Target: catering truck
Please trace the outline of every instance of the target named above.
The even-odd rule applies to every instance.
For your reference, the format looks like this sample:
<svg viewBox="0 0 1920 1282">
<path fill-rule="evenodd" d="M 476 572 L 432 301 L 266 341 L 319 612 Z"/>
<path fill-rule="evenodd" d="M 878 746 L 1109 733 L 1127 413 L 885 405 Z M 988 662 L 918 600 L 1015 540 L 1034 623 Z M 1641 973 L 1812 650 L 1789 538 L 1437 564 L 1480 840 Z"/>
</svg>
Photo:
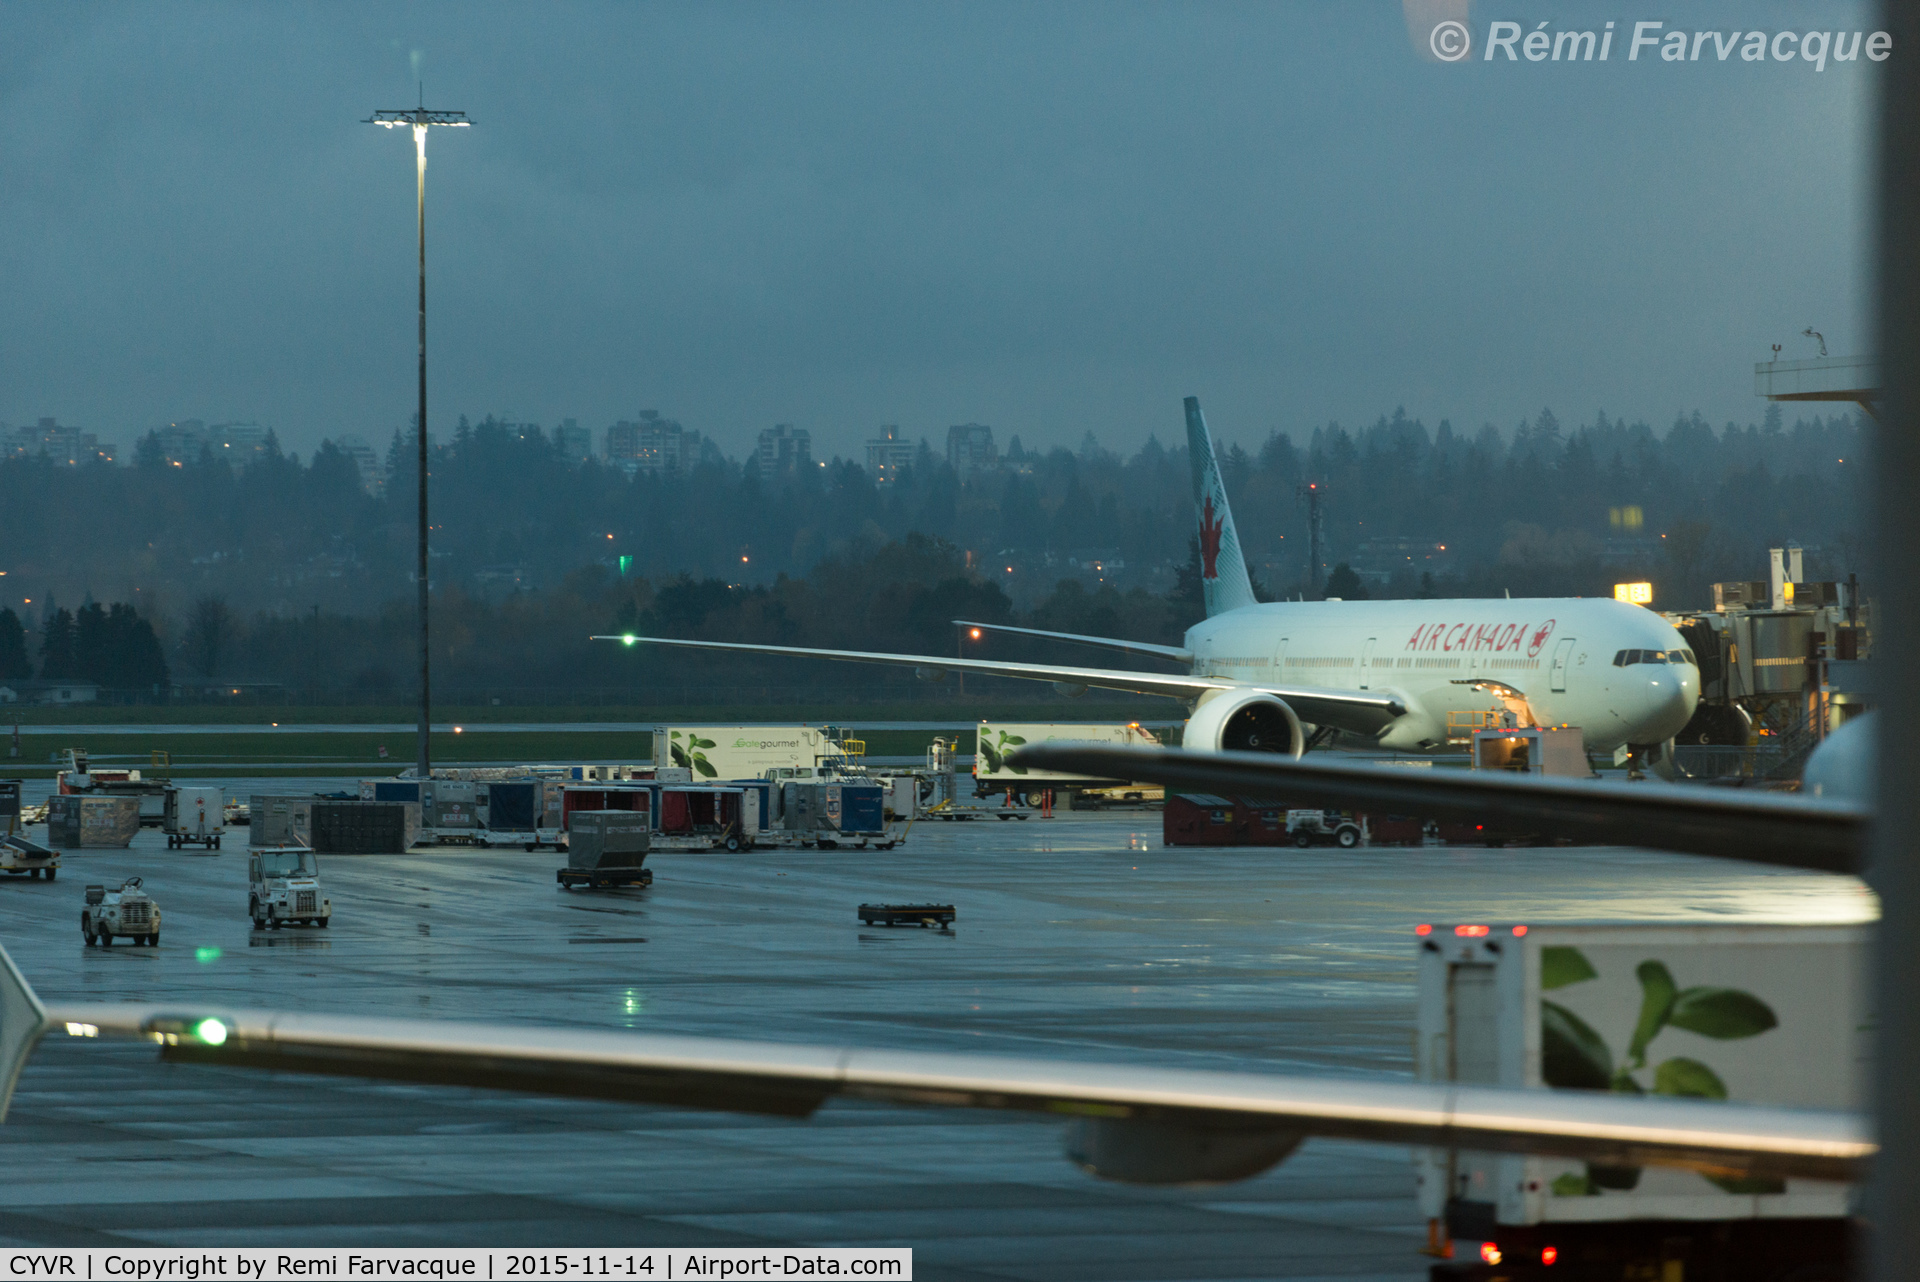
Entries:
<svg viewBox="0 0 1920 1282">
<path fill-rule="evenodd" d="M 691 783 L 768 778 L 770 770 L 785 768 L 814 768 L 845 761 L 847 745 L 828 728 L 808 726 L 727 726 L 677 727 L 660 725 L 653 732 L 653 761 L 655 768 L 687 768 Z"/>
<path fill-rule="evenodd" d="M 1508 1087 L 1683 1096 L 1792 1107 L 1863 1109 L 1869 1065 L 1868 928 L 1848 925 L 1462 925 L 1416 927 L 1418 1001 L 1416 1067 L 1418 1078 Z M 1433 1279 L 1741 1279 L 1745 1282 L 1824 1282 L 1849 1277 L 1856 1188 L 1841 1183 L 1715 1176 L 1677 1169 L 1613 1166 L 1562 1159 L 1432 1149 L 1415 1151 L 1418 1193 L 1434 1253 L 1452 1256 L 1432 1268 Z"/>
<path fill-rule="evenodd" d="M 991 723 L 984 720 L 978 724 L 974 762 L 975 796 L 1011 792 L 1038 805 L 1038 793 L 1050 790 L 1062 794 L 1088 794 L 1086 801 L 1097 804 L 1131 804 L 1164 800 L 1164 791 L 1159 785 L 1144 785 L 1122 780 L 1101 780 L 1022 766 L 1006 759 L 1018 748 L 1029 744 L 1055 742 L 1084 742 L 1112 746 L 1161 747 L 1160 739 L 1138 723 L 1112 724 L 1063 723 Z"/>
</svg>

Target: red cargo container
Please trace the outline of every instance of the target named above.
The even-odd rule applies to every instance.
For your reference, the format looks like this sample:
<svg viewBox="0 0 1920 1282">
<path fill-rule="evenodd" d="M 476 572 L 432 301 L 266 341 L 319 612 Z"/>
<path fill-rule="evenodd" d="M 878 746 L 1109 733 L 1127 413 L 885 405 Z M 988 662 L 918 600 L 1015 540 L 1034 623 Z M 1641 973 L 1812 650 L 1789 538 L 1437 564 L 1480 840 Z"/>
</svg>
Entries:
<svg viewBox="0 0 1920 1282">
<path fill-rule="evenodd" d="M 1168 794 L 1163 812 L 1163 844 L 1169 846 L 1210 847 L 1245 846 L 1284 846 L 1294 844 L 1287 827 L 1288 809 L 1311 809 L 1273 801 L 1258 802 L 1245 798 L 1233 798 L 1204 794 Z M 1421 819 L 1395 815 L 1376 817 L 1360 817 L 1369 845 L 1423 845 L 1427 825 Z"/>
<path fill-rule="evenodd" d="M 1163 844 L 1170 846 L 1281 846 L 1290 844 L 1286 821 L 1288 808 L 1277 803 L 1255 803 L 1243 798 L 1231 798 L 1202 794 L 1168 794 L 1163 811 Z"/>
</svg>

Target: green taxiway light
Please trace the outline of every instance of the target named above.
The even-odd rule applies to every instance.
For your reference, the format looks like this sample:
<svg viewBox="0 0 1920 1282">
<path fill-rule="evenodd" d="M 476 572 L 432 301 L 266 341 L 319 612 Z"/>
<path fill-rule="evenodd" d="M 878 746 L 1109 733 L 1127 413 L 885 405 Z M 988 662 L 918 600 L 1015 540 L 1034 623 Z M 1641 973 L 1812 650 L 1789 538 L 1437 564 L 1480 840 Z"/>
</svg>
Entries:
<svg viewBox="0 0 1920 1282">
<path fill-rule="evenodd" d="M 198 1040 L 208 1045 L 217 1046 L 224 1044 L 228 1037 L 228 1029 L 220 1020 L 208 1017 L 195 1025 L 193 1031 Z"/>
<path fill-rule="evenodd" d="M 637 640 L 636 636 L 632 634 L 627 634 L 622 637 L 623 643 L 629 646 L 636 644 Z"/>
</svg>

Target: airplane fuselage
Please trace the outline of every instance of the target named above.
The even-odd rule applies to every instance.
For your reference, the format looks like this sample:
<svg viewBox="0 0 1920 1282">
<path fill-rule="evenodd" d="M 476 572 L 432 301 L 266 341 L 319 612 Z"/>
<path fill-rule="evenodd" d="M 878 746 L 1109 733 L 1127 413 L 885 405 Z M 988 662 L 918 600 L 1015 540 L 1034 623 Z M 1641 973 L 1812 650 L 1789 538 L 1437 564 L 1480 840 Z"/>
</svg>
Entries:
<svg viewBox="0 0 1920 1282">
<path fill-rule="evenodd" d="M 1699 672 L 1680 634 L 1660 616 L 1641 607 L 1607 599 L 1555 598 L 1267 603 L 1225 612 L 1197 624 L 1185 634 L 1195 674 L 1257 685 L 1355 690 L 1394 694 L 1408 710 L 1380 740 L 1384 746 L 1411 750 L 1441 746 L 1474 716 L 1518 708 L 1517 692 L 1537 724 L 1579 726 L 1592 749 L 1663 743 L 1678 733 L 1693 714 L 1699 695 Z M 1500 686 L 1474 688 L 1475 680 Z"/>
</svg>

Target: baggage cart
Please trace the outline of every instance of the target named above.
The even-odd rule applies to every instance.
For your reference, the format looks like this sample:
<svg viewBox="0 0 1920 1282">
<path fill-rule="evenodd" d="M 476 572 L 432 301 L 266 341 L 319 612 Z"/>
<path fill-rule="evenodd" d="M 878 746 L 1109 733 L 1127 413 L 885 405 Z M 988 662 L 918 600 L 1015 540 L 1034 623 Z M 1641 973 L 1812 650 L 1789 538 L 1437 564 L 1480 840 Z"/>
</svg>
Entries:
<svg viewBox="0 0 1920 1282">
<path fill-rule="evenodd" d="M 857 912 L 864 925 L 882 924 L 889 927 L 900 925 L 947 928 L 955 921 L 955 907 L 950 904 L 906 904 L 861 904 Z"/>
<path fill-rule="evenodd" d="M 557 883 L 566 890 L 580 885 L 592 889 L 651 885 L 652 873 L 643 866 L 651 845 L 651 824 L 647 811 L 619 809 L 615 810 L 576 811 L 571 815 L 567 865 L 556 871 Z"/>
</svg>

